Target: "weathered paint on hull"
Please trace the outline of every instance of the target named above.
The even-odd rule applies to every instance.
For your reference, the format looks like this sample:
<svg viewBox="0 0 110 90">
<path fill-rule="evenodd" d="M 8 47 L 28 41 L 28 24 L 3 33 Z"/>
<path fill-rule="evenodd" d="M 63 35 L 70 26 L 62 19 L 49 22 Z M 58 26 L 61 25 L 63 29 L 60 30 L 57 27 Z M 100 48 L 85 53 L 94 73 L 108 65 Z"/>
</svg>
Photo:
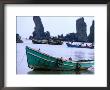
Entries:
<svg viewBox="0 0 110 90">
<path fill-rule="evenodd" d="M 35 50 L 30 48 L 26 46 L 26 52 L 27 58 L 28 66 L 33 69 L 39 69 L 54 70 L 72 70 L 76 69 L 77 65 L 79 62 L 77 64 L 77 62 L 63 61 L 62 61 L 58 58 L 47 55 Z M 81 62 L 80 64 L 80 68 L 87 68 L 93 65 L 93 63 L 86 62 L 86 63 Z"/>
</svg>

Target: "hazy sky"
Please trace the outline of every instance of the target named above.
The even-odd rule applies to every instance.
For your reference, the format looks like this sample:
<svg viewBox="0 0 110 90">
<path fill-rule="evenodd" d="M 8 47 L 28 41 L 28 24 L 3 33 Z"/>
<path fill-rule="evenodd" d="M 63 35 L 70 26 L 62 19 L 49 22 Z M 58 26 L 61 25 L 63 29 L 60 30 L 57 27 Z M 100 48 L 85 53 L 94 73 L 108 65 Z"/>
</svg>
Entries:
<svg viewBox="0 0 110 90">
<path fill-rule="evenodd" d="M 49 31 L 51 35 L 52 36 L 56 36 L 61 34 L 66 35 L 68 33 L 70 33 L 75 32 L 76 34 L 76 20 L 79 18 L 81 17 L 75 17 L 77 16 L 73 17 L 75 16 L 71 17 L 69 16 L 67 17 L 63 16 L 65 17 L 60 16 L 62 17 L 58 17 L 54 16 L 56 17 L 51 16 L 53 17 L 47 16 L 41 16 L 41 19 L 44 27 L 44 31 Z M 22 16 L 17 16 L 17 33 L 20 34 L 21 37 L 24 37 L 29 38 L 30 35 L 32 35 L 32 33 L 34 30 L 35 25 L 33 21 L 33 17 L 29 16 L 31 17 L 28 16 L 24 17 L 26 16 L 20 17 Z M 92 24 L 93 19 L 95 22 L 94 17 L 84 17 L 84 21 L 86 22 L 87 26 L 87 34 L 91 33 L 90 32 L 90 27 Z"/>
</svg>

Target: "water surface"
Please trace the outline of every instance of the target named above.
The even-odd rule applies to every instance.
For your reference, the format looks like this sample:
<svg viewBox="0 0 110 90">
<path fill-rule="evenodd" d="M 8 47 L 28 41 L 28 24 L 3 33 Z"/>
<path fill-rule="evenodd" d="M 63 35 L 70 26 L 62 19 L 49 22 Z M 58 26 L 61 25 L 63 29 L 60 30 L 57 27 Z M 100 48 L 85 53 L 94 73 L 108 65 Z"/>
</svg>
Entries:
<svg viewBox="0 0 110 90">
<path fill-rule="evenodd" d="M 23 39 L 24 43 L 17 43 L 16 48 L 17 46 L 17 52 L 16 50 L 17 54 L 16 67 L 16 73 L 19 74 L 93 74 L 94 72 L 89 70 L 85 71 L 73 72 L 75 71 L 33 71 L 32 69 L 28 68 L 27 59 L 26 54 L 25 47 L 28 46 L 37 50 L 40 48 L 41 52 L 48 54 L 55 57 L 62 57 L 66 60 L 68 60 L 69 57 L 71 57 L 74 61 L 86 59 L 86 60 L 90 59 L 88 60 L 94 60 L 94 49 L 82 48 L 71 48 L 66 46 L 66 43 L 65 43 L 62 45 L 56 45 L 40 44 L 32 44 L 31 40 L 24 40 Z"/>
</svg>

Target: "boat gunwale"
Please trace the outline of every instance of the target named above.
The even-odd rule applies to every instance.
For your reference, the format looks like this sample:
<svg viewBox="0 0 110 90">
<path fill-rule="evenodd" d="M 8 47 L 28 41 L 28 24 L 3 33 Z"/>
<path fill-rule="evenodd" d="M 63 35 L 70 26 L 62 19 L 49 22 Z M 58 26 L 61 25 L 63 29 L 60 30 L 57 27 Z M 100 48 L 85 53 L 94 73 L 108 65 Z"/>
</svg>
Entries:
<svg viewBox="0 0 110 90">
<path fill-rule="evenodd" d="M 27 46 L 25 46 L 32 50 L 34 50 L 34 51 L 47 56 L 50 57 L 57 59 L 61 60 L 59 59 L 61 58 L 57 58 L 46 54 L 38 51 L 38 50 L 31 48 Z"/>
<path fill-rule="evenodd" d="M 54 61 L 48 60 L 37 55 L 30 52 L 26 52 L 34 56 L 42 59 L 46 61 L 47 61 L 56 62 Z"/>
<path fill-rule="evenodd" d="M 94 63 L 94 61 L 88 61 L 90 60 L 86 61 L 80 61 L 82 62 L 78 61 L 64 61 L 62 59 L 54 57 L 51 56 L 38 51 L 38 50 L 31 48 L 27 46 L 29 48 L 35 51 L 36 52 L 40 53 L 47 56 L 54 58 L 58 60 L 62 60 L 63 62 L 67 62 L 76 63 Z M 35 56 L 36 56 L 38 55 L 33 54 L 34 53 L 30 53 L 32 54 Z M 26 51 L 29 53 L 31 52 Z M 40 56 L 38 56 L 38 57 L 39 57 Z M 41 56 L 41 58 L 42 58 L 42 57 Z M 44 58 L 43 57 L 43 59 L 44 59 Z M 47 59 L 46 58 L 46 60 L 47 60 Z"/>
<path fill-rule="evenodd" d="M 30 54 L 33 56 L 41 59 L 51 63 L 57 63 L 54 61 L 50 59 L 43 58 L 43 57 L 36 54 L 37 53 L 31 52 L 32 50 L 41 54 L 48 56 L 48 57 L 51 57 L 58 60 L 62 60 L 63 61 L 63 64 L 65 66 L 73 67 L 74 66 L 74 64 L 80 63 L 79 64 L 90 64 L 91 63 L 91 64 L 94 64 L 94 62 L 93 61 L 91 62 L 91 61 L 86 61 L 84 62 L 84 61 L 82 61 L 81 62 L 79 61 L 79 62 L 78 61 L 64 61 L 62 59 L 59 59 L 48 55 L 38 51 L 39 50 L 34 49 L 27 46 L 26 46 L 26 52 L 28 56 Z M 70 65 L 68 63 L 72 63 Z M 88 66 L 86 68 L 89 68 L 90 66 L 88 67 Z M 68 62 L 66 63 L 66 62 Z M 30 49 L 30 50 L 29 49 Z"/>
<path fill-rule="evenodd" d="M 39 56 L 34 54 L 30 52 L 26 52 L 34 56 L 42 59 L 46 61 L 48 61 L 54 63 L 55 61 L 48 60 Z M 65 65 L 70 66 L 74 66 L 74 65 L 62 64 Z M 78 62 L 74 62 L 74 64 L 76 63 Z"/>
</svg>

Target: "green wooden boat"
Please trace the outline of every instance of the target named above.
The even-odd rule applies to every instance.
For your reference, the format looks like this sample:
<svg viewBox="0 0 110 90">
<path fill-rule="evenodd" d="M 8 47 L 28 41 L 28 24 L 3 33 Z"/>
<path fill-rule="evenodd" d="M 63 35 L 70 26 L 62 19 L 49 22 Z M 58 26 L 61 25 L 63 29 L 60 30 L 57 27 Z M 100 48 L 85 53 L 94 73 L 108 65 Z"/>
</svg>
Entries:
<svg viewBox="0 0 110 90">
<path fill-rule="evenodd" d="M 28 67 L 35 70 L 36 69 L 51 70 L 71 70 L 82 69 L 86 69 L 90 67 L 94 64 L 92 59 L 92 61 L 86 61 L 88 60 L 84 61 L 83 60 L 79 61 L 65 61 L 60 58 L 57 58 L 46 54 L 39 51 L 40 50 L 35 50 L 27 46 L 26 47 L 26 53 L 27 57 Z"/>
</svg>

